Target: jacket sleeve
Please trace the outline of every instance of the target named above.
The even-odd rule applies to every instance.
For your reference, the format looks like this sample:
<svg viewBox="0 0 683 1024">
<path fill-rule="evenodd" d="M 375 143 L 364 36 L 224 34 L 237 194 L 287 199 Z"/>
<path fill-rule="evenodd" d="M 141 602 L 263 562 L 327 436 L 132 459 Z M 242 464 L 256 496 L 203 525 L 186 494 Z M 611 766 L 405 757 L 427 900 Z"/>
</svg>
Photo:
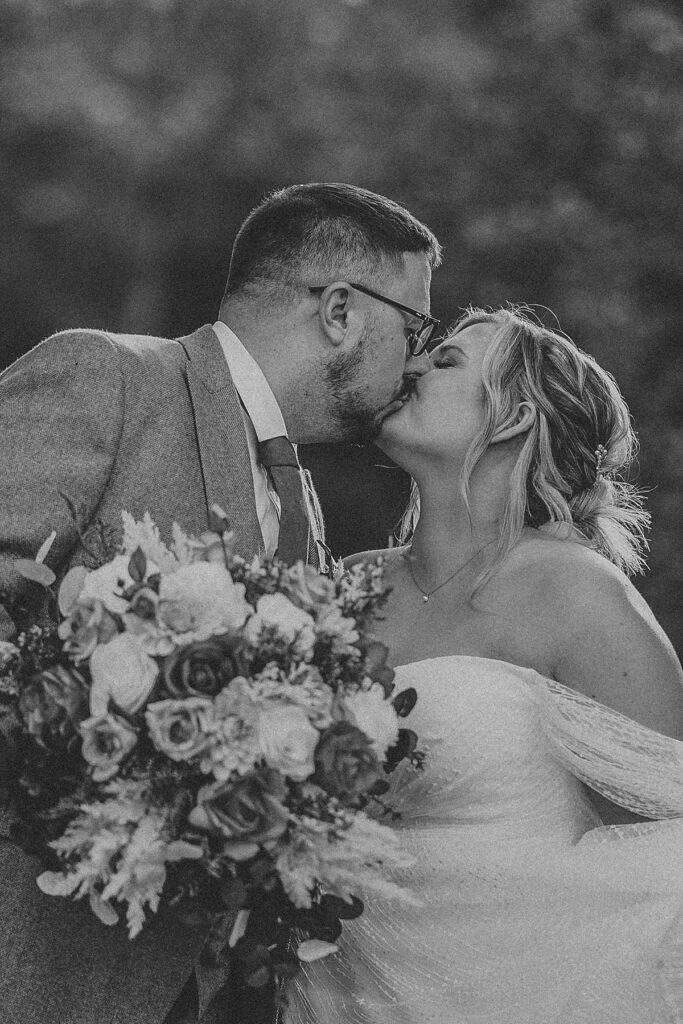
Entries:
<svg viewBox="0 0 683 1024">
<path fill-rule="evenodd" d="M 13 567 L 13 561 L 19 557 L 34 558 L 40 546 L 54 529 L 56 538 L 45 561 L 58 575 L 65 567 L 78 542 L 78 532 L 63 494 L 82 512 L 81 525 L 86 527 L 95 514 L 115 462 L 125 414 L 125 382 L 116 345 L 106 334 L 88 331 L 71 331 L 52 336 L 14 363 L 0 377 L 0 589 L 14 599 L 21 597 L 26 585 Z"/>
</svg>

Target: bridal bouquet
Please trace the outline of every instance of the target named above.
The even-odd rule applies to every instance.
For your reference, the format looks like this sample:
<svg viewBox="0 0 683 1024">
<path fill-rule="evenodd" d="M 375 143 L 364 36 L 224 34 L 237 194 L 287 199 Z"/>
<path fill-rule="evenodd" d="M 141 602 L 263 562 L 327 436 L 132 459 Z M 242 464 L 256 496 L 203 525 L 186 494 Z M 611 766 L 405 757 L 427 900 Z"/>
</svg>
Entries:
<svg viewBox="0 0 683 1024">
<path fill-rule="evenodd" d="M 416 701 L 413 689 L 396 695 L 384 645 L 369 641 L 366 628 L 385 598 L 381 562 L 327 579 L 301 562 L 289 568 L 276 560 L 245 561 L 232 552 L 227 522 L 216 512 L 212 532 L 193 539 L 176 527 L 168 548 L 148 515 L 139 523 L 124 513 L 124 539 L 117 553 L 98 569 L 72 568 L 53 597 L 59 611 L 59 628 L 31 625 L 13 643 L 0 644 L 0 706 L 9 743 L 5 758 L 6 787 L 22 815 L 16 838 L 48 860 L 36 883 L 50 896 L 84 898 L 103 923 L 113 926 L 123 913 L 132 939 L 162 904 L 211 919 L 216 962 L 230 945 L 241 958 L 245 981 L 254 987 L 292 974 L 298 961 L 334 952 L 341 920 L 363 912 L 358 890 L 408 897 L 386 874 L 404 863 L 395 832 L 381 822 L 388 774 L 405 756 L 420 767 L 415 734 L 398 726 Z M 50 592 L 55 577 L 43 563 L 44 548 L 34 563 L 23 559 L 18 569 Z M 293 931 L 305 939 L 293 950 Z"/>
</svg>

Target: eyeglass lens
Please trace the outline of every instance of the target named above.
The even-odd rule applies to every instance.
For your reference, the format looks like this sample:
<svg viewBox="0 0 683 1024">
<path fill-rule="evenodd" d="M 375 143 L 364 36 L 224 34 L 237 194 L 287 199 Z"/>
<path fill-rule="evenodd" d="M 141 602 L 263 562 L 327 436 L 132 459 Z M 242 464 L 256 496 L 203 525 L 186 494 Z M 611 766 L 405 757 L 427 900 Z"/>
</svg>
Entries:
<svg viewBox="0 0 683 1024">
<path fill-rule="evenodd" d="M 407 336 L 407 340 L 409 351 L 412 356 L 419 356 L 426 350 L 435 325 L 430 323 L 427 323 L 418 328 L 409 329 Z"/>
</svg>

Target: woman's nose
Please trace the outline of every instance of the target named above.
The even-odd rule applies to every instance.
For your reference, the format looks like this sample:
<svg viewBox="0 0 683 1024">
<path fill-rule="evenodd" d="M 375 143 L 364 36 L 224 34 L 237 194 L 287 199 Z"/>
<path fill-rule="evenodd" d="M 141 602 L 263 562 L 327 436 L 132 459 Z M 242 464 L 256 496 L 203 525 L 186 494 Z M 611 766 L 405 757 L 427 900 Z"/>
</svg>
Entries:
<svg viewBox="0 0 683 1024">
<path fill-rule="evenodd" d="M 410 356 L 407 361 L 404 373 L 404 377 L 415 378 L 421 377 L 433 369 L 428 352 L 427 351 L 417 356 Z"/>
</svg>

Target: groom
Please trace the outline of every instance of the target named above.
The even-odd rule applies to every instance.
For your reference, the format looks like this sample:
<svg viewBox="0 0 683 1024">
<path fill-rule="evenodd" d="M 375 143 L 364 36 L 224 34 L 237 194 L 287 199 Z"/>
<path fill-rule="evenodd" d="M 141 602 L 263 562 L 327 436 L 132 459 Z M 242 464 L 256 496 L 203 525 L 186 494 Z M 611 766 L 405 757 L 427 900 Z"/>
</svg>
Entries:
<svg viewBox="0 0 683 1024">
<path fill-rule="evenodd" d="M 431 270 L 440 263 L 440 246 L 428 229 L 393 201 L 348 184 L 296 185 L 268 196 L 249 216 L 237 234 L 218 321 L 177 340 L 74 329 L 49 338 L 0 374 L 0 589 L 9 604 L 22 601 L 28 584 L 12 567 L 16 558 L 34 558 L 45 538 L 57 531 L 46 561 L 60 579 L 71 565 L 95 558 L 98 538 L 119 533 L 122 508 L 139 518 L 148 511 L 167 540 L 174 520 L 194 534 L 205 530 L 214 503 L 227 512 L 239 554 L 275 553 L 290 561 L 300 557 L 315 563 L 322 525 L 315 493 L 296 460 L 292 443 L 371 441 L 384 417 L 401 407 L 413 379 L 430 369 L 422 349 L 434 321 L 428 314 Z M 122 928 L 106 928 L 83 905 L 42 895 L 35 882 L 39 865 L 9 840 L 9 821 L 0 820 L 0 1021 L 11 1024 L 241 1024 L 240 1010 L 220 987 L 224 979 L 202 965 L 203 934 L 160 914 L 133 943 Z M 0 604 L 0 637 L 13 635 L 11 617 Z"/>
</svg>

